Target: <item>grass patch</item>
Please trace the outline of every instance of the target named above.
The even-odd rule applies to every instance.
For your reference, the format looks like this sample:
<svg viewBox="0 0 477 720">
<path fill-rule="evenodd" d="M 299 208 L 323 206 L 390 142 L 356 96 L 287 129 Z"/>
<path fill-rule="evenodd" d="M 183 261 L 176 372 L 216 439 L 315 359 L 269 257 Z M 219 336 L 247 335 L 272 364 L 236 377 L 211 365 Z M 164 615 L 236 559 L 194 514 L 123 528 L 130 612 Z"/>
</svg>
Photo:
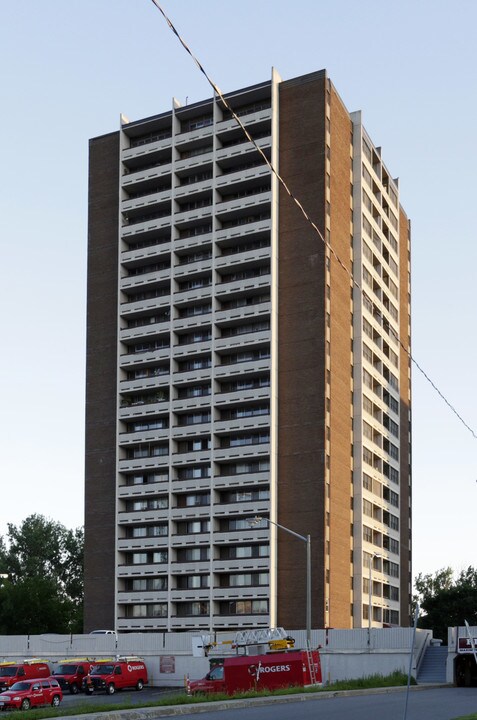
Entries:
<svg viewBox="0 0 477 720">
<path fill-rule="evenodd" d="M 309 693 L 316 693 L 333 691 L 403 686 L 407 685 L 407 675 L 401 672 L 395 672 L 386 676 L 377 674 L 354 680 L 342 680 L 326 686 L 298 687 L 283 688 L 276 690 L 249 691 L 231 696 L 222 693 L 218 694 L 189 696 L 181 691 L 170 695 L 154 702 L 133 703 L 126 697 L 124 703 L 107 706 L 95 704 L 93 698 L 69 709 L 64 706 L 56 709 L 49 707 L 25 711 L 15 711 L 15 720 L 42 720 L 46 718 L 62 717 L 90 713 L 100 713 L 144 707 L 155 707 L 170 706 L 239 699 Z M 477 720 L 477 714 L 474 714 L 458 720 Z M 411 684 L 417 684 L 412 677 Z"/>
</svg>

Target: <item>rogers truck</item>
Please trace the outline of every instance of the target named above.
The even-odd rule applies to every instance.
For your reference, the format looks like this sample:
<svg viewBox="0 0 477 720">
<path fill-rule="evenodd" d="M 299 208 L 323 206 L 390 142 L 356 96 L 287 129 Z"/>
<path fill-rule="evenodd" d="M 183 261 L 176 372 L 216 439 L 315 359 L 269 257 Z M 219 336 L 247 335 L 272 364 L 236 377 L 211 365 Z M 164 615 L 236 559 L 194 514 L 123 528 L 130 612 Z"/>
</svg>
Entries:
<svg viewBox="0 0 477 720">
<path fill-rule="evenodd" d="M 90 671 L 92 666 L 92 661 L 85 658 L 69 658 L 61 661 L 52 673 L 53 677 L 57 680 L 64 693 L 67 689 L 72 694 L 76 694 L 80 692 L 83 684 L 83 680 Z"/>
<path fill-rule="evenodd" d="M 83 682 L 83 690 L 87 690 L 89 682 L 95 690 L 104 690 L 109 694 L 113 694 L 118 690 L 126 688 L 134 688 L 139 691 L 143 689 L 144 685 L 148 683 L 148 675 L 146 666 L 143 660 L 136 656 L 123 656 L 114 660 L 95 662 L 91 669 L 90 674 L 86 676 Z"/>
<path fill-rule="evenodd" d="M 47 661 L 36 659 L 26 659 L 22 662 L 4 662 L 0 663 L 0 692 L 5 691 L 15 683 L 19 681 L 26 680 L 33 678 L 45 678 L 49 677 L 51 673 L 49 665 Z"/>
<path fill-rule="evenodd" d="M 318 651 L 291 650 L 286 652 L 280 652 L 257 655 L 243 655 L 223 658 L 223 660 L 215 663 L 210 672 L 203 679 L 192 681 L 186 680 L 186 689 L 188 694 L 209 694 L 223 692 L 231 695 L 235 693 L 251 690 L 270 689 L 317 684 L 322 682 L 320 659 Z M 312 666 L 310 673 L 310 662 Z"/>
</svg>

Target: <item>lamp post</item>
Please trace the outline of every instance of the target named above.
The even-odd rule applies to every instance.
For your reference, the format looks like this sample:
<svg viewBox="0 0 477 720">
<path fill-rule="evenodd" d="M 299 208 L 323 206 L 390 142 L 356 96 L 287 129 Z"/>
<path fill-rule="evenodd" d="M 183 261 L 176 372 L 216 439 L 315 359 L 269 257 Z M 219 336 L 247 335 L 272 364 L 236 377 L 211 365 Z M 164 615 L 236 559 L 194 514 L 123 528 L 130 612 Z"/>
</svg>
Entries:
<svg viewBox="0 0 477 720">
<path fill-rule="evenodd" d="M 311 650 L 311 538 L 310 534 L 304 536 L 268 518 L 264 518 L 261 516 L 257 516 L 254 518 L 249 520 L 249 524 L 252 526 L 257 524 L 263 520 L 275 526 L 296 537 L 306 543 L 306 628 L 307 648 Z"/>
</svg>

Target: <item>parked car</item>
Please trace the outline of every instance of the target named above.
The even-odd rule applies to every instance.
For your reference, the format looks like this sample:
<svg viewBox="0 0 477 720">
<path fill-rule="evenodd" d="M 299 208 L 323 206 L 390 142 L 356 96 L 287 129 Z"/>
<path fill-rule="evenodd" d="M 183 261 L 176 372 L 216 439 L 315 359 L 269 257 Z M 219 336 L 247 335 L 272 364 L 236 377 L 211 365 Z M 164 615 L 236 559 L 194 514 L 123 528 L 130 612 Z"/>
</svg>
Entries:
<svg viewBox="0 0 477 720">
<path fill-rule="evenodd" d="M 116 631 L 114 630 L 108 630 L 98 629 L 90 632 L 89 634 L 100 635 L 116 635 Z"/>
<path fill-rule="evenodd" d="M 25 710 L 35 707 L 45 705 L 59 706 L 63 696 L 63 694 L 58 682 L 53 678 L 36 678 L 38 679 L 26 680 L 17 682 L 7 691 L 0 693 L 0 709 L 4 710 L 13 708 Z"/>
</svg>

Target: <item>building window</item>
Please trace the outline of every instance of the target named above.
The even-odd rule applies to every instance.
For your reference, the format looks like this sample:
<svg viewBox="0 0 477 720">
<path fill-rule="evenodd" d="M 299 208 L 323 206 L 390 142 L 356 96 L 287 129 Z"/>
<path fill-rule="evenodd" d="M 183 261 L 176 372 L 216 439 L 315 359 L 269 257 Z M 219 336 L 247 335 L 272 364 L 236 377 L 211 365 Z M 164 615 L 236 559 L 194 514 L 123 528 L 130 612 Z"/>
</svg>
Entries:
<svg viewBox="0 0 477 720">
<path fill-rule="evenodd" d="M 209 614 L 209 602 L 205 601 L 198 602 L 194 602 L 176 603 L 176 617 L 200 616 L 204 616 Z"/>
<path fill-rule="evenodd" d="M 153 510 L 168 509 L 168 496 L 161 496 L 163 497 L 152 498 L 137 500 L 128 500 L 126 504 L 126 510 L 129 512 L 135 512 L 149 510 Z"/>
<path fill-rule="evenodd" d="M 207 547 L 201 547 L 199 548 L 181 548 L 177 550 L 177 562 L 191 562 L 208 561 L 210 556 L 210 549 Z"/>
<path fill-rule="evenodd" d="M 230 518 L 228 519 L 224 519 L 220 521 L 220 528 L 221 532 L 227 532 L 241 530 L 266 529 L 268 526 L 268 522 L 266 518 L 262 518 L 255 524 L 251 526 L 249 521 L 254 518 Z"/>
<path fill-rule="evenodd" d="M 183 426 L 192 425 L 196 424 L 209 423 L 211 419 L 211 411 L 201 411 L 203 412 L 187 413 L 189 414 L 178 415 L 177 426 Z"/>
<path fill-rule="evenodd" d="M 155 578 L 136 578 L 126 581 L 126 591 L 130 592 L 139 591 L 162 591 L 167 590 L 168 586 L 167 577 L 159 577 Z"/>
<path fill-rule="evenodd" d="M 177 589 L 200 589 L 209 587 L 209 575 L 186 575 L 182 576 L 177 576 L 176 582 L 177 584 Z"/>
<path fill-rule="evenodd" d="M 210 465 L 196 465 L 194 466 L 190 466 L 178 469 L 177 474 L 177 479 L 180 480 L 206 478 L 210 477 Z"/>
<path fill-rule="evenodd" d="M 268 544 L 259 544 L 255 545 L 239 545 L 225 546 L 220 548 L 220 560 L 229 559 L 239 559 L 258 558 L 262 557 L 265 558 L 269 557 L 269 548 Z"/>
<path fill-rule="evenodd" d="M 177 507 L 185 507 L 206 506 L 210 504 L 210 492 L 205 492 L 201 493 L 194 493 L 182 495 L 178 495 L 177 500 Z"/>
<path fill-rule="evenodd" d="M 163 524 L 156 525 L 136 526 L 127 528 L 127 537 L 132 538 L 136 538 L 159 537 L 166 536 L 168 532 L 168 527 L 167 523 L 161 523 Z"/>
<path fill-rule="evenodd" d="M 167 617 L 167 603 L 149 603 L 143 604 L 126 605 L 126 617 L 131 618 L 148 618 Z"/>
<path fill-rule="evenodd" d="M 177 525 L 177 535 L 185 535 L 205 533 L 210 532 L 210 520 L 190 520 L 192 521 L 178 522 Z"/>
<path fill-rule="evenodd" d="M 233 601 L 221 602 L 219 605 L 219 615 L 243 615 L 268 614 L 268 600 L 243 600 L 241 601 Z"/>
<path fill-rule="evenodd" d="M 221 575 L 220 580 L 220 587 L 245 587 L 268 586 L 269 582 L 269 575 L 267 571 L 262 573 L 258 572 L 256 573 L 246 573 L 225 575 Z"/>
</svg>

